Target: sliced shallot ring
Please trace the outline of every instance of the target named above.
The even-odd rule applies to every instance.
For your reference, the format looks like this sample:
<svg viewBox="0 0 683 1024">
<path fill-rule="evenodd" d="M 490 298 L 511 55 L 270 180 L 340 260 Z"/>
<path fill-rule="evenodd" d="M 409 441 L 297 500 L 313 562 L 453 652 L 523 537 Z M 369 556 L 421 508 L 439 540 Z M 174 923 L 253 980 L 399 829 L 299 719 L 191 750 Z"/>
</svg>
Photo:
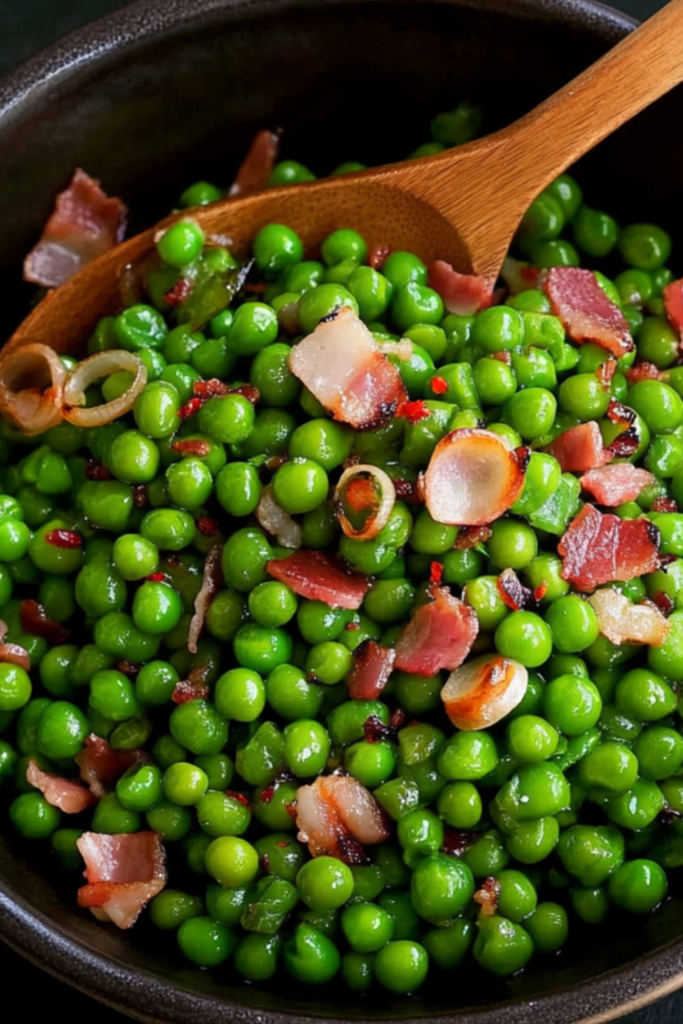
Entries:
<svg viewBox="0 0 683 1024">
<path fill-rule="evenodd" d="M 520 703 L 526 692 L 528 681 L 528 670 L 519 663 L 501 656 L 484 655 L 459 667 L 449 677 L 440 694 L 448 717 L 455 726 L 464 731 L 478 730 L 490 727 L 499 721 Z"/>
<path fill-rule="evenodd" d="M 147 370 L 138 356 L 125 350 L 108 350 L 95 354 L 78 363 L 69 374 L 66 380 L 63 393 L 63 417 L 78 427 L 90 428 L 104 425 L 123 415 L 132 409 L 138 396 L 144 388 L 147 381 Z M 88 408 L 83 407 L 86 389 L 94 383 L 119 371 L 125 371 L 133 375 L 133 381 L 125 393 L 112 401 L 99 406 Z"/>
<path fill-rule="evenodd" d="M 64 364 L 58 354 L 47 345 L 33 343 L 15 349 L 0 359 L 0 413 L 27 436 L 33 436 L 44 432 L 59 424 L 63 418 L 63 391 L 67 374 Z"/>
<path fill-rule="evenodd" d="M 382 469 L 370 464 L 358 464 L 349 467 L 342 473 L 334 492 L 333 504 L 343 532 L 347 537 L 363 541 L 373 539 L 384 527 L 388 521 L 396 499 L 396 493 L 392 480 Z M 360 530 L 356 530 L 343 511 L 343 497 L 344 489 L 354 477 L 364 474 L 370 476 L 376 481 L 379 490 L 380 498 L 376 511 L 369 513 L 363 526 Z"/>
<path fill-rule="evenodd" d="M 425 504 L 434 521 L 449 525 L 472 526 L 487 525 L 502 515 L 511 507 L 520 495 L 524 485 L 526 461 L 518 452 L 513 452 L 506 439 L 490 430 L 474 428 L 460 428 L 446 435 L 435 447 L 424 477 Z"/>
</svg>

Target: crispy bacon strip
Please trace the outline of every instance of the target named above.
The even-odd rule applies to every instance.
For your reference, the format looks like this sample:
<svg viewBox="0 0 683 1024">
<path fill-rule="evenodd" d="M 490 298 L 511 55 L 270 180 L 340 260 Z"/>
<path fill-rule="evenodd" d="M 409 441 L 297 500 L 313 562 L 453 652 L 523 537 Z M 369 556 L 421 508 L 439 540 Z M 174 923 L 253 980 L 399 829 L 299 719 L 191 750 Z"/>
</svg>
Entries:
<svg viewBox="0 0 683 1024">
<path fill-rule="evenodd" d="M 606 464 L 613 456 L 611 451 L 605 447 L 599 427 L 597 422 L 592 420 L 571 428 L 558 436 L 547 448 L 547 452 L 556 458 L 560 464 L 563 472 L 579 472 L 584 473 Z"/>
<path fill-rule="evenodd" d="M 569 336 L 577 343 L 591 342 L 611 352 L 615 357 L 619 358 L 631 351 L 634 346 L 628 323 L 619 308 L 605 295 L 592 271 L 574 267 L 552 267 L 542 278 L 542 287 L 550 301 L 553 313 L 559 316 Z"/>
<path fill-rule="evenodd" d="M 326 777 L 318 777 L 313 784 L 299 787 L 296 799 L 296 822 L 299 830 L 298 839 L 307 844 L 312 856 L 327 855 L 335 856 L 349 865 L 361 865 L 369 863 L 363 846 L 380 843 L 389 837 L 389 831 L 384 814 L 370 792 L 353 777 L 341 774 L 334 774 Z"/>
<path fill-rule="evenodd" d="M 31 759 L 28 763 L 26 774 L 27 781 L 33 786 L 42 792 L 47 802 L 67 814 L 77 814 L 98 801 L 95 795 L 87 788 L 75 781 L 69 780 L 55 774 L 47 773 L 41 770 L 35 760 Z"/>
<path fill-rule="evenodd" d="M 85 265 L 102 255 L 123 240 L 126 224 L 127 210 L 120 199 L 107 197 L 96 180 L 78 168 L 66 190 L 57 195 L 54 211 L 47 222 L 40 240 L 24 260 L 24 280 L 47 287 L 55 287 L 65 282 Z"/>
<path fill-rule="evenodd" d="M 606 588 L 597 591 L 587 599 L 597 615 L 601 633 L 614 644 L 619 645 L 626 643 L 646 644 L 652 646 L 663 646 L 671 627 L 669 622 L 653 602 L 633 604 L 624 595 L 614 588 Z"/>
<path fill-rule="evenodd" d="M 84 873 L 88 883 L 78 891 L 78 906 L 102 910 L 108 919 L 122 929 L 131 928 L 146 904 L 165 887 L 167 879 L 164 848 L 159 836 L 153 832 L 113 835 L 85 832 L 77 842 L 77 846 L 85 861 L 86 869 Z"/>
<path fill-rule="evenodd" d="M 376 699 L 388 683 L 396 657 L 396 651 L 392 648 L 385 647 L 371 639 L 367 639 L 358 646 L 354 653 L 354 663 L 346 681 L 350 699 L 372 700 Z"/>
<path fill-rule="evenodd" d="M 398 406 L 407 399 L 407 395 L 398 370 L 380 350 L 370 331 L 359 317 L 348 307 L 341 307 L 320 322 L 314 331 L 293 347 L 289 360 L 289 369 L 332 414 L 335 419 L 349 424 L 358 430 L 374 429 L 384 425 L 392 418 Z"/>
<path fill-rule="evenodd" d="M 370 579 L 362 574 L 350 569 L 339 558 L 317 551 L 298 551 L 287 557 L 267 562 L 266 570 L 274 578 L 290 586 L 295 593 L 308 599 L 322 601 L 333 607 L 351 609 L 357 609 L 361 604 L 371 584 Z"/>
<path fill-rule="evenodd" d="M 626 370 L 626 376 L 629 384 L 633 384 L 643 380 L 660 380 L 664 379 L 664 373 L 653 363 L 646 361 L 638 361 L 633 366 Z"/>
<path fill-rule="evenodd" d="M 260 191 L 266 188 L 270 176 L 278 157 L 279 143 L 280 137 L 278 133 L 264 130 L 255 134 L 245 157 L 229 190 L 229 196 L 246 195 Z"/>
<path fill-rule="evenodd" d="M 115 787 L 117 781 L 130 766 L 142 761 L 148 761 L 148 756 L 143 750 L 115 750 L 103 739 L 91 733 L 86 739 L 84 749 L 74 758 L 80 769 L 80 776 L 88 785 L 92 793 L 99 798 Z"/>
<path fill-rule="evenodd" d="M 197 654 L 197 643 L 204 625 L 205 618 L 213 598 L 219 586 L 222 575 L 222 545 L 216 544 L 209 551 L 205 561 L 202 584 L 194 603 L 194 612 L 189 626 L 187 647 L 189 652 L 193 654 Z"/>
<path fill-rule="evenodd" d="M 613 514 L 602 514 L 593 505 L 587 504 L 570 524 L 557 547 L 563 559 L 562 577 L 572 582 L 579 590 L 590 591 L 602 584 L 613 581 L 627 581 L 637 576 L 656 571 L 660 565 L 659 553 L 660 535 L 654 524 L 645 519 L 623 520 Z"/>
<path fill-rule="evenodd" d="M 451 432 L 439 441 L 432 454 L 424 479 L 425 502 L 432 517 L 438 522 L 447 524 L 479 526 L 488 524 L 499 517 L 512 506 L 521 493 L 524 485 L 524 476 L 529 456 L 528 448 L 512 452 L 507 440 L 492 431 L 474 428 L 461 428 Z"/>
<path fill-rule="evenodd" d="M 474 610 L 452 595 L 447 587 L 434 587 L 430 588 L 430 601 L 416 609 L 407 625 L 402 629 L 395 646 L 396 653 L 395 667 L 406 672 L 431 676 L 443 669 L 453 670 L 460 666 L 469 653 L 478 633 L 478 620 Z"/>
<path fill-rule="evenodd" d="M 63 644 L 69 635 L 69 630 L 60 624 L 48 617 L 44 607 L 33 599 L 26 599 L 21 602 L 20 611 L 20 618 L 22 629 L 27 633 L 42 637 L 52 644 Z"/>
<path fill-rule="evenodd" d="M 679 333 L 683 342 L 683 278 L 672 282 L 665 287 L 663 291 L 663 297 L 665 309 L 669 320 L 671 324 Z"/>
<path fill-rule="evenodd" d="M 428 265 L 428 285 L 440 295 L 446 308 L 450 313 L 470 315 L 491 305 L 493 297 L 493 285 L 483 277 L 458 273 L 448 262 L 437 260 Z"/>
<path fill-rule="evenodd" d="M 605 506 L 614 507 L 626 502 L 636 500 L 642 490 L 655 482 L 655 476 L 646 470 L 636 467 L 629 463 L 619 463 L 604 466 L 593 469 L 581 476 L 580 481 L 582 488 L 590 493 L 598 503 Z"/>
</svg>

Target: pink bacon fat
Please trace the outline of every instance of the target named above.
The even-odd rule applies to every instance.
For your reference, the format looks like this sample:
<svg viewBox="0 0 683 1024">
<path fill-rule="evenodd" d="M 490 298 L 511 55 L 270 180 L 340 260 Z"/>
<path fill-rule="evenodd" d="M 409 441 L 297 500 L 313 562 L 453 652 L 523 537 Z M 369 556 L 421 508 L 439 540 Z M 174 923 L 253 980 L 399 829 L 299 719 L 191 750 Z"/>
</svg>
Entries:
<svg viewBox="0 0 683 1024">
<path fill-rule="evenodd" d="M 78 906 L 91 909 L 100 920 L 103 916 L 121 929 L 131 928 L 145 905 L 164 888 L 167 880 L 164 849 L 159 836 L 153 832 L 113 835 L 85 832 L 76 843 L 86 865 L 85 876 L 88 883 L 78 891 Z"/>
<path fill-rule="evenodd" d="M 389 422 L 398 407 L 407 397 L 399 372 L 383 353 L 367 327 L 349 307 L 340 307 L 318 324 L 314 331 L 295 345 L 289 358 L 290 370 L 332 414 L 335 419 L 349 424 L 358 430 L 375 429 Z"/>
</svg>

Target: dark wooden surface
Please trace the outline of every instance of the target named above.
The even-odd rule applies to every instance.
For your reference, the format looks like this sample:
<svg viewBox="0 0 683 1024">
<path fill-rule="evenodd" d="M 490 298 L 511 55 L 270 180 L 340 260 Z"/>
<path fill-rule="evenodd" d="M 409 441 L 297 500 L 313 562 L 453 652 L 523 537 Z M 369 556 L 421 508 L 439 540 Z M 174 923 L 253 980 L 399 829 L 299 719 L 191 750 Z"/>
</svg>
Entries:
<svg viewBox="0 0 683 1024">
<path fill-rule="evenodd" d="M 4 0 L 0 0 L 0 74 L 4 74 L 44 46 L 76 27 L 125 5 L 119 0 Z M 8 949 L 2 949 L 2 977 L 13 980 L 23 992 L 39 992 L 42 1005 L 68 1007 L 70 1020 L 88 1019 L 95 1008 L 98 1024 L 125 1024 L 127 1019 L 117 1012 L 101 1006 L 95 1007 L 90 999 L 47 976 Z M 621 1019 L 621 1024 L 680 1024 L 683 1020 L 683 992 L 663 1000 L 654 1006 Z M 642 20 L 664 4 L 660 0 L 614 0 L 612 5 Z"/>
</svg>

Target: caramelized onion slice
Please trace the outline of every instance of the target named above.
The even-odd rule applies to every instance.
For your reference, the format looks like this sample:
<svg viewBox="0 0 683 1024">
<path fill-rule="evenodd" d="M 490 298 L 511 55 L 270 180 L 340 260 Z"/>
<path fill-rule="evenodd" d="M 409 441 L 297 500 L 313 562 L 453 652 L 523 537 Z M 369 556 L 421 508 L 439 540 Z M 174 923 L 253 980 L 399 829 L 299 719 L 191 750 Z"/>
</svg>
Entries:
<svg viewBox="0 0 683 1024">
<path fill-rule="evenodd" d="M 512 451 L 504 438 L 488 429 L 462 428 L 447 434 L 437 445 L 432 454 L 424 479 L 425 502 L 433 520 L 450 525 L 486 525 L 499 517 L 513 505 L 523 490 L 526 459 L 521 455 Z"/>
<path fill-rule="evenodd" d="M 299 549 L 302 544 L 302 530 L 300 524 L 295 520 L 279 505 L 275 499 L 272 486 L 268 485 L 263 488 L 256 512 L 256 517 L 261 526 L 276 538 L 279 545 L 292 549 Z"/>
<path fill-rule="evenodd" d="M 588 601 L 596 613 L 601 633 L 616 646 L 626 643 L 646 644 L 652 646 L 663 646 L 670 630 L 670 624 L 655 605 L 651 603 L 633 604 L 617 589 L 611 587 L 597 591 L 589 597 Z"/>
<path fill-rule="evenodd" d="M 33 343 L 14 350 L 0 358 L 0 413 L 12 424 L 28 436 L 37 435 L 59 424 L 63 418 L 62 406 L 64 385 L 67 378 L 66 368 L 60 358 L 54 350 L 43 344 Z"/>
<path fill-rule="evenodd" d="M 357 464 L 346 469 L 340 478 L 334 492 L 333 502 L 342 530 L 347 537 L 359 540 L 369 540 L 375 537 L 387 523 L 396 499 L 396 493 L 392 480 L 382 469 L 370 464 Z M 360 520 L 359 525 L 353 525 Z"/>
<path fill-rule="evenodd" d="M 68 421 L 81 428 L 97 427 L 108 423 L 130 411 L 147 381 L 147 370 L 141 360 L 133 353 L 123 350 L 107 350 L 93 355 L 78 363 L 69 374 L 64 385 L 63 400 L 64 404 L 63 415 Z M 132 384 L 125 393 L 112 401 L 103 405 L 90 408 L 84 408 L 86 389 L 94 383 L 119 371 L 126 371 L 133 376 Z"/>
<path fill-rule="evenodd" d="M 466 731 L 488 728 L 500 720 L 520 703 L 526 692 L 528 681 L 527 669 L 515 661 L 499 656 L 485 655 L 463 665 L 451 674 L 441 691 L 441 697 L 448 717 L 457 728 Z"/>
</svg>

